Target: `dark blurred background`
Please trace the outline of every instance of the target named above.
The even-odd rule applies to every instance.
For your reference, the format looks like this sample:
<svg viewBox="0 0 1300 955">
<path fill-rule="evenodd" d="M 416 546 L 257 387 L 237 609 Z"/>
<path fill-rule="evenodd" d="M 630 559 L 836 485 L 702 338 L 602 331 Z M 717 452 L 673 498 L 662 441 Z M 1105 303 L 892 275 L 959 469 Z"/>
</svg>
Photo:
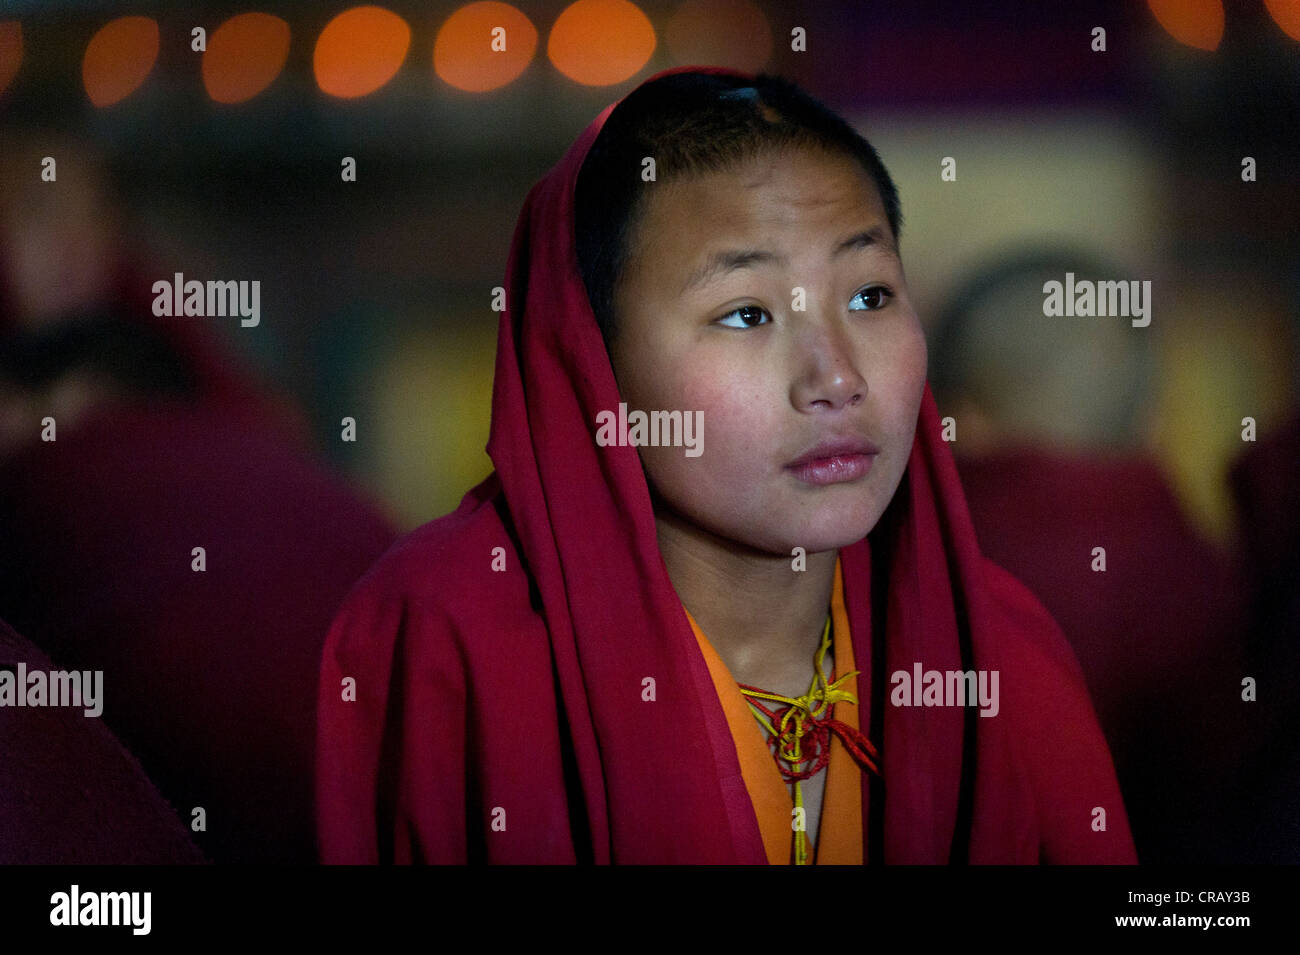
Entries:
<svg viewBox="0 0 1300 955">
<path fill-rule="evenodd" d="M 957 420 L 956 452 L 984 549 L 1039 592 L 1076 647 L 1110 739 L 1144 861 L 1300 861 L 1293 712 L 1266 705 L 1296 687 L 1296 398 L 1300 374 L 1300 5 L 1280 0 L 1032 3 L 912 3 L 580 0 L 576 3 L 190 3 L 36 0 L 0 4 L 0 461 L 9 458 L 9 595 L 0 615 L 59 660 L 79 657 L 70 629 L 105 626 L 42 609 L 32 553 L 57 563 L 47 531 L 72 511 L 52 486 L 79 500 L 98 472 L 80 455 L 51 479 L 34 449 L 46 413 L 74 425 L 133 395 L 207 396 L 219 430 L 237 412 L 317 476 L 271 481 L 252 462 L 240 479 L 302 502 L 318 479 L 351 501 L 355 533 L 336 539 L 335 590 L 310 590 L 320 568 L 302 566 L 303 597 L 326 623 L 346 587 L 396 534 L 447 512 L 492 466 L 485 453 L 498 313 L 490 309 L 525 193 L 601 109 L 663 67 L 712 63 L 786 75 L 843 114 L 874 143 L 901 190 L 908 285 L 931 340 L 931 375 L 941 413 Z M 1152 282 L 1152 321 L 1143 329 L 1125 319 L 1044 317 L 1042 283 L 1084 277 Z M 178 273 L 201 280 L 261 280 L 261 319 L 150 317 L 151 283 Z M 116 729 L 136 751 L 167 748 L 144 731 L 145 713 Z M 86 506 L 79 528 L 133 504 L 109 497 Z M 309 672 L 321 623 L 302 623 L 300 672 Z M 213 451 L 185 473 L 209 472 L 245 452 Z M 1256 704 L 1241 701 L 1241 678 L 1267 673 Z M 185 782 L 158 783 L 189 820 Z M 173 443 L 226 447 L 185 425 Z M 248 859 L 246 851 L 199 840 L 211 856 Z M 333 513 L 300 515 L 304 526 L 345 526 Z M 1089 566 L 1096 545 L 1109 548 L 1105 579 Z M 491 50 L 491 27 L 505 27 L 506 50 Z M 57 160 L 56 182 L 42 181 L 43 157 Z M 956 159 L 956 181 L 941 179 L 944 157 Z M 790 49 L 794 29 L 806 30 L 806 51 Z M 206 51 L 193 50 L 193 28 L 205 29 Z M 344 157 L 355 159 L 355 182 L 342 179 Z M 355 440 L 342 440 L 344 417 L 356 420 Z M 111 549 L 96 560 L 139 563 Z"/>
</svg>

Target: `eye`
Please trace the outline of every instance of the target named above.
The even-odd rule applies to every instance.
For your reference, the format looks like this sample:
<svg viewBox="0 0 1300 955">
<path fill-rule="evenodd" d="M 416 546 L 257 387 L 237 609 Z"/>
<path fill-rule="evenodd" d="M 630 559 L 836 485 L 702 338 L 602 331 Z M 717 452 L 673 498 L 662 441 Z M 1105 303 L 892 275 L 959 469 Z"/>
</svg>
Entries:
<svg viewBox="0 0 1300 955">
<path fill-rule="evenodd" d="M 770 320 L 770 315 L 762 307 L 751 305 L 746 305 L 732 311 L 720 317 L 716 322 L 730 328 L 750 328 L 765 323 L 761 321 L 762 316 L 767 316 Z M 734 324 L 727 322 L 734 316 L 740 316 L 740 324 Z"/>
<path fill-rule="evenodd" d="M 881 285 L 875 285 L 864 289 L 858 292 L 853 298 L 856 299 L 862 297 L 865 303 L 869 297 L 874 297 L 877 299 L 883 296 L 885 300 L 874 305 L 870 304 L 864 309 L 851 309 L 854 310 L 866 310 L 873 311 L 878 310 L 884 307 L 888 299 L 893 299 L 893 292 L 887 286 Z"/>
</svg>

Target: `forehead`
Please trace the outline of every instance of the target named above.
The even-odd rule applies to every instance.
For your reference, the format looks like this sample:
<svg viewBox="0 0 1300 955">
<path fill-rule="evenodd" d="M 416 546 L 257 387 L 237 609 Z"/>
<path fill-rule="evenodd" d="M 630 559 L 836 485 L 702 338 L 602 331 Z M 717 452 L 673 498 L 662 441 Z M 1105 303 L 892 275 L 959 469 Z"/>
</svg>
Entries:
<svg viewBox="0 0 1300 955">
<path fill-rule="evenodd" d="M 878 226 L 890 234 L 885 208 L 874 182 L 863 167 L 850 156 L 818 150 L 798 149 L 764 154 L 731 169 L 647 184 L 634 235 L 629 243 L 628 270 L 675 271 L 690 267 L 716 247 L 763 241 L 797 254 L 799 245 L 824 232 Z"/>
</svg>

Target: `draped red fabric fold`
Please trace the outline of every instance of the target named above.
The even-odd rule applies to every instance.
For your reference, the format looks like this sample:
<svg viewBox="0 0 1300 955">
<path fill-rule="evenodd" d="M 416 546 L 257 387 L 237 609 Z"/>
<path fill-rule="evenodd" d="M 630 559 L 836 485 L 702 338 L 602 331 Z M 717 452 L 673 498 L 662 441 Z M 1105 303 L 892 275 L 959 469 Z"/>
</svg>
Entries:
<svg viewBox="0 0 1300 955">
<path fill-rule="evenodd" d="M 635 446 L 598 447 L 595 415 L 619 405 L 617 384 L 580 277 L 575 248 L 573 200 L 577 171 L 613 105 L 602 111 L 528 195 L 513 236 L 499 336 L 488 452 L 496 469 L 450 514 L 407 535 L 357 584 L 332 627 L 321 669 L 317 778 L 319 847 L 326 862 L 433 861 L 764 864 L 763 843 L 719 698 L 659 551 L 651 500 Z M 862 781 L 869 862 L 1133 862 L 1134 850 L 1112 765 L 1073 655 L 1053 620 L 1023 585 L 981 556 L 928 384 L 905 478 L 877 528 L 841 553 L 865 732 L 881 748 L 883 782 Z M 892 706 L 887 675 L 917 664 L 928 670 L 1000 670 L 1000 712 L 988 718 L 969 706 Z"/>
</svg>

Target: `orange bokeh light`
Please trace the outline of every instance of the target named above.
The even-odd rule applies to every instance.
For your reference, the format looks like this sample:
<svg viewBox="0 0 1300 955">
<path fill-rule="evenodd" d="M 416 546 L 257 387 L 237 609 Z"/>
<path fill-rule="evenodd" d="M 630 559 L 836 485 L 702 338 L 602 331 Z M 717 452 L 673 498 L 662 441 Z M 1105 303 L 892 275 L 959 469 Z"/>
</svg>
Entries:
<svg viewBox="0 0 1300 955">
<path fill-rule="evenodd" d="M 433 62 L 435 73 L 448 85 L 470 92 L 483 92 L 505 86 L 521 74 L 536 53 L 538 32 L 527 16 L 511 5 L 493 0 L 483 0 L 459 8 L 440 28 L 434 45 Z M 504 41 L 505 50 L 494 48 L 494 39 L 498 47 Z M 492 32 L 499 27 L 503 34 Z"/>
<path fill-rule="evenodd" d="M 21 64 L 23 52 L 21 26 L 19 21 L 1 21 L 0 26 L 0 95 L 4 92 L 17 74 Z"/>
<path fill-rule="evenodd" d="M 1300 3 L 1295 0 L 1265 0 L 1265 6 L 1275 22 L 1287 35 L 1296 40 L 1300 40 Z"/>
<path fill-rule="evenodd" d="M 1188 46 L 1209 51 L 1216 50 L 1222 40 L 1225 24 L 1225 13 L 1221 0 L 1148 0 L 1148 6 L 1159 23 L 1173 38 Z"/>
<path fill-rule="evenodd" d="M 686 0 L 674 12 L 665 29 L 665 43 L 678 65 L 699 64 L 723 65 L 749 72 L 758 72 L 767 62 L 773 50 L 773 38 L 764 12 L 750 0 Z"/>
<path fill-rule="evenodd" d="M 265 13 L 251 12 L 236 15 L 222 23 L 209 37 L 202 63 L 203 81 L 209 95 L 216 102 L 231 104 L 247 101 L 266 89 L 281 72 L 287 59 L 290 43 L 290 27 L 284 19 Z"/>
<path fill-rule="evenodd" d="M 548 56 L 557 69 L 576 82 L 592 86 L 605 86 L 623 82 L 644 67 L 656 48 L 655 30 L 643 12 L 630 0 L 578 0 L 562 11 L 551 30 L 548 41 Z"/>
<path fill-rule="evenodd" d="M 82 64 L 83 82 L 88 96 L 95 106 L 104 107 L 115 104 L 128 96 L 141 85 L 156 63 L 160 39 L 158 23 L 151 18 L 143 16 L 126 16 L 111 21 L 99 29 L 87 44 Z"/>
<path fill-rule="evenodd" d="M 405 59 L 410 46 L 411 29 L 403 18 L 383 8 L 375 6 L 361 6 L 344 11 L 336 16 L 325 26 L 317 40 L 313 61 L 314 71 L 319 88 L 330 95 L 342 98 L 355 98 L 367 95 L 384 86 L 397 73 Z"/>
</svg>

